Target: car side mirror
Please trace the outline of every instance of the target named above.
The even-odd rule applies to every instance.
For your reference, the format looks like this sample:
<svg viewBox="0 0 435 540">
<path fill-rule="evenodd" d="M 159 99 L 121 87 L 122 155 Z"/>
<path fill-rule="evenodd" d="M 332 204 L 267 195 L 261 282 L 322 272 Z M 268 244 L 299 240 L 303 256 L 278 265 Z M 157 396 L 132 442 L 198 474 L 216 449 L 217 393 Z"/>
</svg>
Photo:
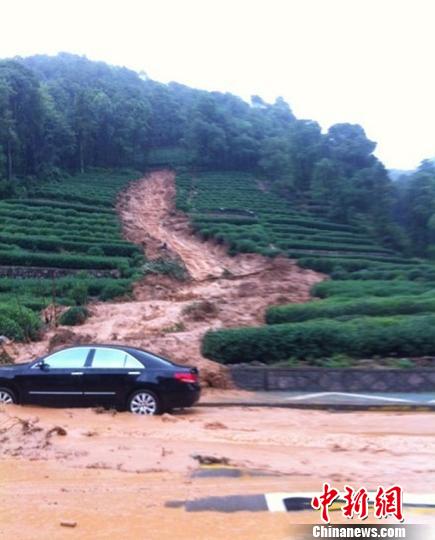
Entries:
<svg viewBox="0 0 435 540">
<path fill-rule="evenodd" d="M 43 371 L 48 371 L 49 369 L 49 364 L 42 360 L 37 365 L 38 368 Z"/>
</svg>

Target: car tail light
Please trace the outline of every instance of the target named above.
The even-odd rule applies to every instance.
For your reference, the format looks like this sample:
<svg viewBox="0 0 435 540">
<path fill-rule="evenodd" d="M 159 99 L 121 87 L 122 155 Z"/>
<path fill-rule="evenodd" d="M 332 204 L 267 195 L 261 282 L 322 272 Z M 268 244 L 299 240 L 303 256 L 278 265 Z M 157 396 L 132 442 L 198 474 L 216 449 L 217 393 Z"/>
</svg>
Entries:
<svg viewBox="0 0 435 540">
<path fill-rule="evenodd" d="M 182 372 L 177 372 L 175 373 L 174 374 L 174 378 L 180 381 L 180 382 L 191 383 L 197 383 L 198 381 L 198 374 L 196 373 Z"/>
</svg>

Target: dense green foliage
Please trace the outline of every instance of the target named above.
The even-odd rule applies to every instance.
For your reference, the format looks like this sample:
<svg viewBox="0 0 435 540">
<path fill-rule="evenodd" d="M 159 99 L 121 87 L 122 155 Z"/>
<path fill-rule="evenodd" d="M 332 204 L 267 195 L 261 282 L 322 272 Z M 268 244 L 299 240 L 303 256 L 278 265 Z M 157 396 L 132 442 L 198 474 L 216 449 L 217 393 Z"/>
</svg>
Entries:
<svg viewBox="0 0 435 540">
<path fill-rule="evenodd" d="M 17 267 L 23 276 L 29 267 L 41 267 L 46 271 L 61 269 L 72 275 L 53 279 L 19 278 L 0 278 L 0 304 L 8 309 L 8 315 L 3 315 L 0 332 L 15 339 L 30 339 L 36 336 L 35 332 L 26 330 L 20 322 L 19 313 L 27 313 L 28 309 L 39 311 L 51 303 L 82 306 L 91 298 L 100 298 L 105 300 L 124 295 L 131 290 L 131 284 L 143 265 L 143 257 L 138 247 L 123 240 L 114 206 L 117 194 L 136 174 L 131 171 L 93 171 L 82 175 L 66 176 L 57 180 L 32 182 L 28 184 L 25 199 L 6 199 L 0 202 L 0 265 Z M 80 320 L 80 310 L 74 309 L 61 320 Z"/>
<path fill-rule="evenodd" d="M 224 363 L 233 363 L 259 361 L 266 363 L 273 363 L 290 358 L 309 360 L 315 358 L 324 358 L 339 353 L 358 358 L 380 355 L 414 356 L 435 354 L 435 315 L 421 315 L 417 316 L 399 316 L 386 318 L 378 317 L 364 317 L 347 320 L 337 320 L 317 319 L 291 324 L 281 324 L 262 327 L 210 331 L 204 337 L 202 351 L 204 355 Z"/>
<path fill-rule="evenodd" d="M 410 251 L 422 256 L 428 256 L 432 258 L 435 256 L 435 166 L 434 161 L 424 160 L 416 172 L 411 175 L 399 178 L 395 183 L 394 219 L 406 230 L 410 244 Z"/>
</svg>

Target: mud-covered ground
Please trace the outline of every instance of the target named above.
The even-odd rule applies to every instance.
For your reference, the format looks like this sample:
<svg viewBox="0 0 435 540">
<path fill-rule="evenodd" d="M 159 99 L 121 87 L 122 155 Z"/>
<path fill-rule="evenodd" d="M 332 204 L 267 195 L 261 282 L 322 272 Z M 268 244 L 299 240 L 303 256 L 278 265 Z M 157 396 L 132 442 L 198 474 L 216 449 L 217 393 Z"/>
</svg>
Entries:
<svg viewBox="0 0 435 540">
<path fill-rule="evenodd" d="M 407 493 L 428 493 L 435 487 L 433 415 L 424 413 L 345 413 L 259 408 L 197 408 L 177 414 L 151 418 L 89 409 L 56 409 L 10 406 L 0 411 L 0 537 L 25 539 L 68 538 L 164 538 L 237 538 L 288 538 L 288 524 L 318 522 L 316 512 L 270 513 L 189 513 L 183 508 L 166 508 L 167 501 L 181 501 L 217 495 L 304 491 L 319 491 L 325 479 L 342 491 L 344 484 L 370 489 L 399 483 Z M 240 478 L 199 478 L 191 476 L 199 467 L 196 455 L 223 458 L 246 473 Z M 408 521 L 428 522 L 434 516 L 408 513 Z M 76 522 L 75 528 L 62 527 L 61 522 Z"/>
</svg>

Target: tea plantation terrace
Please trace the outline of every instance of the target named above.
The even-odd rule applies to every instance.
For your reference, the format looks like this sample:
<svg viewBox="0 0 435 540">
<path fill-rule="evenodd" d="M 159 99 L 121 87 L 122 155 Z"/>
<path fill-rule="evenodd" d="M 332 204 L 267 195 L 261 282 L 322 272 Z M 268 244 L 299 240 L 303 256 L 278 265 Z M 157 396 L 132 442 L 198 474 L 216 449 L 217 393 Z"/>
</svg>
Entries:
<svg viewBox="0 0 435 540">
<path fill-rule="evenodd" d="M 333 280 L 315 285 L 313 295 L 326 299 L 305 304 L 272 307 L 268 310 L 265 327 L 222 330 L 207 333 L 203 341 L 203 354 L 212 359 L 227 363 L 258 361 L 281 365 L 311 364 L 315 365 L 348 366 L 355 364 L 356 359 L 377 356 L 409 357 L 435 354 L 435 267 L 431 262 L 407 257 L 381 245 L 361 223 L 338 223 L 326 218 L 327 208 L 296 198 L 293 202 L 280 196 L 252 174 L 237 172 L 202 172 L 195 174 L 184 172 L 177 176 L 177 208 L 189 213 L 194 229 L 205 239 L 211 238 L 227 246 L 229 253 L 252 252 L 268 256 L 283 255 L 297 259 L 301 266 L 330 274 Z M 396 361 L 397 367 L 406 367 L 411 361 L 406 359 Z"/>
<path fill-rule="evenodd" d="M 0 277 L 0 333 L 18 339 L 34 333 L 22 328 L 30 323 L 20 323 L 17 311 L 26 314 L 26 308 L 37 312 L 54 300 L 58 303 L 67 305 L 84 304 L 89 296 L 107 299 L 127 293 L 143 264 L 143 257 L 139 247 L 123 240 L 115 206 L 117 194 L 132 180 L 139 177 L 139 173 L 128 171 L 104 171 L 64 177 L 56 182 L 40 181 L 28 184 L 27 191 L 22 198 L 1 200 L 0 205 Z M 47 279 L 26 277 L 35 275 L 37 268 Z M 24 277 L 18 280 L 15 276 Z"/>
</svg>

